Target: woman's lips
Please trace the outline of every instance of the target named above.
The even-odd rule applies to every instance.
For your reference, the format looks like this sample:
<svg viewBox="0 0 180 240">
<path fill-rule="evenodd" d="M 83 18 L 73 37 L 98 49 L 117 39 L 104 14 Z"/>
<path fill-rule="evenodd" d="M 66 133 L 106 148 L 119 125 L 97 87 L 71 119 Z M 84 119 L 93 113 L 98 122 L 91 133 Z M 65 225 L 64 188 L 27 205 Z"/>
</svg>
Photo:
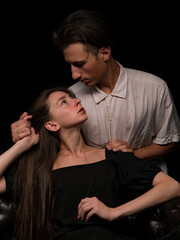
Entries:
<svg viewBox="0 0 180 240">
<path fill-rule="evenodd" d="M 82 106 L 78 112 L 79 113 L 80 112 L 84 112 L 85 110 Z"/>
</svg>

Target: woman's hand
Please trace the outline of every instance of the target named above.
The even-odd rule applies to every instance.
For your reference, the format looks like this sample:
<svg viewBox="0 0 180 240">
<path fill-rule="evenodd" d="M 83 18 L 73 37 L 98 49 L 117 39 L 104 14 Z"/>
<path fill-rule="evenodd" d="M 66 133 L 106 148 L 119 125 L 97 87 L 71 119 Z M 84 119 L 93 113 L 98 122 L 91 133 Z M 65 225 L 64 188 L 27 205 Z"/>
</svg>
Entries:
<svg viewBox="0 0 180 240">
<path fill-rule="evenodd" d="M 114 210 L 115 209 L 111 208 L 108 207 L 97 198 L 95 197 L 90 197 L 92 198 L 85 197 L 87 198 L 82 199 L 79 204 L 78 207 L 78 215 L 77 217 L 83 221 L 88 221 L 90 217 L 94 215 L 94 214 L 105 220 L 110 221 L 114 220 L 113 214 Z"/>
<path fill-rule="evenodd" d="M 13 146 L 3 153 L 0 157 L 0 176 L 1 178 L 4 173 L 4 172 L 11 163 L 16 159 L 24 152 L 31 148 L 34 145 L 38 143 L 39 139 L 39 134 L 36 134 L 34 129 L 32 128 L 31 127 L 31 132 L 29 136 L 25 137 L 22 139 L 16 142 Z M 0 189 L 0 193 L 4 191 L 5 191 L 5 187 Z"/>
<path fill-rule="evenodd" d="M 20 140 L 15 144 L 19 144 L 18 143 L 21 145 L 22 149 L 22 151 L 25 151 L 31 148 L 31 147 L 39 142 L 39 134 L 36 134 L 34 128 L 31 127 L 30 131 L 30 135 L 27 136 Z"/>
</svg>

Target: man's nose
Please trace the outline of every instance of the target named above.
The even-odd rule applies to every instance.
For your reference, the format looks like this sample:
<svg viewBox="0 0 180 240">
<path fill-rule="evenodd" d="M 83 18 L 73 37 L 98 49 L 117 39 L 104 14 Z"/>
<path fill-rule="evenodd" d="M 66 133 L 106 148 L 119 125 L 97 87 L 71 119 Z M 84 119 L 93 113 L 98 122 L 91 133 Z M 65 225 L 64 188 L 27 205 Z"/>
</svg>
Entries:
<svg viewBox="0 0 180 240">
<path fill-rule="evenodd" d="M 77 70 L 79 69 L 73 66 L 71 66 L 72 78 L 75 80 L 79 79 L 81 76 L 81 74 L 79 70 Z"/>
</svg>

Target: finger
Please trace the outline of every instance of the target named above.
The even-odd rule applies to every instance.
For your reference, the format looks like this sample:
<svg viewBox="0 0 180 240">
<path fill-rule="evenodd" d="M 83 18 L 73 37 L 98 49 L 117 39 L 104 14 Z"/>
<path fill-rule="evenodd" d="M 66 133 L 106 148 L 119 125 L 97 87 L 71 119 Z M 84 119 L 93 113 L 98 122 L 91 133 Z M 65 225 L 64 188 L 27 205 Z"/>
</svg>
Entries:
<svg viewBox="0 0 180 240">
<path fill-rule="evenodd" d="M 109 150 L 112 150 L 112 148 L 109 144 L 107 146 L 106 144 L 106 148 Z"/>
<path fill-rule="evenodd" d="M 24 112 L 20 117 L 21 120 L 25 118 L 28 114 L 27 112 Z"/>
<path fill-rule="evenodd" d="M 78 206 L 78 213 L 77 218 L 79 219 L 81 216 L 82 202 L 82 200 L 81 200 Z"/>
<path fill-rule="evenodd" d="M 133 149 L 123 149 L 120 151 L 125 152 L 133 152 Z"/>
<path fill-rule="evenodd" d="M 77 218 L 82 220 L 80 221 L 83 221 L 85 217 L 86 212 L 84 208 L 83 210 L 83 207 L 80 207 L 78 210 L 78 217 Z"/>
<path fill-rule="evenodd" d="M 115 140 L 108 142 L 108 144 L 106 146 L 110 151 L 112 148 L 124 145 L 128 145 L 128 143 L 122 140 Z"/>
<path fill-rule="evenodd" d="M 86 222 L 96 213 L 94 208 L 93 210 L 92 208 L 91 212 L 90 210 L 86 216 L 85 220 Z"/>
<path fill-rule="evenodd" d="M 12 130 L 18 128 L 20 129 L 18 130 L 22 129 L 29 128 L 31 124 L 31 122 L 26 120 L 19 120 L 17 121 L 12 124 L 11 123 L 11 128 Z"/>
<path fill-rule="evenodd" d="M 78 214 L 77 218 L 80 219 L 81 218 L 82 220 L 83 209 L 84 199 L 82 199 L 79 204 L 78 207 Z"/>
<path fill-rule="evenodd" d="M 111 149 L 115 152 L 117 151 L 128 152 L 132 152 L 133 150 L 129 147 L 131 146 L 124 145 L 122 146 L 114 147 Z"/>
<path fill-rule="evenodd" d="M 106 146 L 106 147 L 108 150 L 112 150 L 113 147 L 115 147 L 114 144 L 115 143 L 109 142 Z"/>
<path fill-rule="evenodd" d="M 119 143 L 115 142 L 113 143 L 106 144 L 108 145 L 106 146 L 108 150 L 111 150 L 115 148 L 119 148 L 125 145 L 125 143 L 123 142 L 117 142 Z M 127 146 L 127 145 L 126 144 L 126 146 Z"/>
<path fill-rule="evenodd" d="M 78 206 L 78 214 L 77 218 L 82 220 L 82 222 L 85 218 L 86 213 L 90 211 L 92 207 L 91 205 L 92 205 L 90 200 L 87 198 L 84 199 L 83 198 Z"/>
<path fill-rule="evenodd" d="M 30 115 L 26 116 L 23 120 L 27 120 L 27 121 L 31 119 L 32 117 L 32 115 Z"/>
<path fill-rule="evenodd" d="M 21 131 L 27 129 L 25 128 L 30 128 L 30 122 L 25 120 L 19 120 L 19 121 L 13 124 L 12 127 L 16 128 L 17 129 L 18 127 L 18 131 Z"/>
<path fill-rule="evenodd" d="M 31 134 L 31 130 L 30 129 L 22 133 L 18 134 L 17 140 L 16 138 L 12 140 L 16 142 L 17 141 L 21 139 L 30 135 Z"/>
<path fill-rule="evenodd" d="M 39 134 L 35 134 L 37 135 L 34 137 L 36 137 L 35 142 L 36 145 L 39 141 Z"/>
<path fill-rule="evenodd" d="M 34 134 L 35 136 L 36 132 L 35 134 L 35 130 L 32 126 L 30 129 L 32 134 Z"/>
<path fill-rule="evenodd" d="M 33 140 L 33 144 L 37 144 L 39 141 L 39 134 L 37 133 L 36 135 L 35 130 L 35 129 L 31 127 L 31 133 Z"/>
</svg>

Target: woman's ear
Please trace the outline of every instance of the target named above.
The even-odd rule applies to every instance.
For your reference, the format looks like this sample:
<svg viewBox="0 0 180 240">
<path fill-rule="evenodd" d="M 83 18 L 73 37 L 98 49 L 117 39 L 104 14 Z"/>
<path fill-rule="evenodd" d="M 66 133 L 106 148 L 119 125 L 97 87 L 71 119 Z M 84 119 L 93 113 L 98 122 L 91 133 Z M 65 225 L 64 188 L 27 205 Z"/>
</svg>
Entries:
<svg viewBox="0 0 180 240">
<path fill-rule="evenodd" d="M 44 125 L 47 130 L 52 131 L 54 132 L 59 130 L 60 129 L 60 125 L 56 122 L 48 121 L 50 122 L 46 122 Z"/>
</svg>

